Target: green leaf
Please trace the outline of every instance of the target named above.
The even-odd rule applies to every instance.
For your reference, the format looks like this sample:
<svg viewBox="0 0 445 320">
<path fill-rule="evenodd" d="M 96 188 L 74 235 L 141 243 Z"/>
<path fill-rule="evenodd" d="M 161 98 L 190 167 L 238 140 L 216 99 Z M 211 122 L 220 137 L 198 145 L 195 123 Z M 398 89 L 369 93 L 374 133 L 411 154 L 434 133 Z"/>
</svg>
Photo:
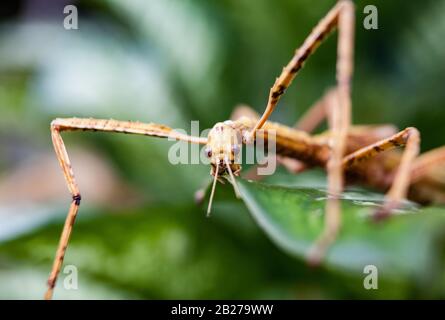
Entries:
<svg viewBox="0 0 445 320">
<path fill-rule="evenodd" d="M 379 276 L 392 279 L 418 281 L 438 285 L 437 279 L 441 279 L 443 288 L 443 261 L 445 226 L 445 210 L 441 208 L 420 209 L 408 203 L 407 209 L 396 211 L 395 215 L 379 223 L 374 222 L 370 217 L 374 209 L 382 204 L 381 197 L 368 192 L 361 191 L 345 194 L 342 201 L 342 228 L 339 236 L 330 249 L 322 263 L 325 267 L 357 274 L 363 274 L 365 265 L 376 265 Z M 299 187 L 285 187 L 243 180 L 240 179 L 240 189 L 243 199 L 255 220 L 276 245 L 291 255 L 304 259 L 310 247 L 322 231 L 324 224 L 324 210 L 326 202 L 326 193 L 319 189 Z"/>
</svg>

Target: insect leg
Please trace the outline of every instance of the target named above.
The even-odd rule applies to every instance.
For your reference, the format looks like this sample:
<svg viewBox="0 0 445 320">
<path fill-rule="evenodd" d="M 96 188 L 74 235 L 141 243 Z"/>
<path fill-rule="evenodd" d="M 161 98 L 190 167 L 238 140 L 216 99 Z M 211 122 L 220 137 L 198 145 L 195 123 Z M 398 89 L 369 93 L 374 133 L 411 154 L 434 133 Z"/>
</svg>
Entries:
<svg viewBox="0 0 445 320">
<path fill-rule="evenodd" d="M 383 208 L 379 209 L 376 213 L 376 217 L 383 217 L 387 215 L 400 204 L 400 201 L 406 198 L 410 182 L 411 174 L 415 168 L 413 164 L 419 153 L 420 145 L 420 132 L 415 128 L 409 127 L 396 134 L 359 150 L 347 156 L 343 160 L 343 165 L 345 169 L 352 170 L 360 164 L 370 158 L 375 156 L 380 153 L 398 147 L 405 147 L 404 151 L 391 186 L 385 197 L 386 202 Z"/>
<path fill-rule="evenodd" d="M 338 38 L 337 55 L 337 89 L 336 91 L 337 99 L 332 99 L 330 128 L 332 132 L 331 145 L 331 155 L 327 164 L 328 178 L 328 187 L 329 197 L 327 201 L 325 212 L 325 226 L 322 233 L 308 253 L 308 259 L 310 263 L 315 264 L 319 263 L 330 245 L 335 239 L 340 228 L 341 222 L 341 206 L 338 197 L 343 190 L 343 174 L 342 159 L 345 153 L 347 136 L 349 130 L 351 114 L 351 81 L 353 69 L 354 22 L 355 19 L 354 6 L 351 1 L 339 1 L 337 5 L 339 7 L 338 16 L 338 30 L 339 34 Z"/>
<path fill-rule="evenodd" d="M 340 56 L 338 68 L 347 71 L 345 75 L 353 71 L 351 67 L 352 62 L 344 62 L 343 60 L 351 59 L 349 51 L 352 49 L 354 9 L 353 1 L 347 0 L 340 0 L 315 27 L 306 39 L 301 47 L 296 50 L 295 54 L 291 60 L 283 69 L 282 73 L 276 80 L 270 91 L 267 105 L 264 112 L 252 130 L 244 137 L 247 142 L 252 141 L 256 131 L 262 127 L 269 117 L 275 108 L 279 100 L 303 66 L 306 61 L 337 25 L 342 25 L 341 29 L 345 29 L 339 35 L 339 52 Z M 349 78 L 339 74 L 338 82 L 342 83 Z M 342 38 L 350 38 L 345 41 Z"/>
<path fill-rule="evenodd" d="M 81 197 L 74 175 L 68 155 L 63 141 L 60 135 L 59 129 L 55 126 L 51 125 L 51 135 L 56 154 L 60 164 L 72 197 L 72 201 L 65 222 L 58 246 L 50 275 L 47 282 L 48 288 L 45 294 L 45 299 L 48 300 L 52 298 L 54 288 L 61 268 L 71 232 L 80 205 Z"/>
<path fill-rule="evenodd" d="M 152 123 L 148 124 L 137 122 L 96 119 L 85 119 L 70 118 L 66 119 L 55 119 L 51 124 L 51 134 L 55 152 L 66 180 L 67 185 L 72 197 L 72 201 L 65 222 L 56 253 L 51 272 L 47 282 L 48 287 L 44 297 L 48 300 L 52 298 L 54 289 L 63 261 L 68 244 L 71 232 L 80 206 L 81 197 L 80 193 L 66 148 L 61 135 L 61 131 L 98 131 L 128 133 L 167 138 L 171 137 L 177 140 L 181 140 L 196 143 L 206 143 L 206 138 L 192 137 L 179 133 L 165 126 Z"/>
</svg>

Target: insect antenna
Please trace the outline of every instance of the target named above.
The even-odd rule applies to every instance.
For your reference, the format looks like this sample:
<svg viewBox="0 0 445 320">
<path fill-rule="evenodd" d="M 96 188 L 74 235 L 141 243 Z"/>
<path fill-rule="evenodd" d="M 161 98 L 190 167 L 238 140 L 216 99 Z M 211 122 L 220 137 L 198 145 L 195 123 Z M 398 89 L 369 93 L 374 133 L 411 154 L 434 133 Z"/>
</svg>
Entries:
<svg viewBox="0 0 445 320">
<path fill-rule="evenodd" d="M 231 177 L 231 181 L 234 188 L 235 193 L 237 198 L 240 198 L 240 194 L 239 189 L 234 176 L 228 160 L 229 159 L 225 158 L 226 165 L 230 176 Z"/>
<path fill-rule="evenodd" d="M 207 212 L 207 217 L 211 216 L 210 215 L 213 198 L 214 196 L 215 188 L 218 176 L 219 168 L 219 162 L 216 163 L 216 168 L 215 172 L 214 179 L 210 196 L 209 201 Z"/>
</svg>

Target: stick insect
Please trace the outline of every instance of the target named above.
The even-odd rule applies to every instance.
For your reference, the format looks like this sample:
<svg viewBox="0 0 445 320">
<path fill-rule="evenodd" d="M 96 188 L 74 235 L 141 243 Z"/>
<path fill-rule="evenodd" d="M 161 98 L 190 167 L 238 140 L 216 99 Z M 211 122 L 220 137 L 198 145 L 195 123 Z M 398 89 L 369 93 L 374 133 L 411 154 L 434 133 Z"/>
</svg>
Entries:
<svg viewBox="0 0 445 320">
<path fill-rule="evenodd" d="M 398 207 L 402 200 L 408 197 L 418 201 L 436 201 L 445 202 L 445 197 L 431 181 L 430 169 L 436 166 L 445 159 L 445 147 L 431 151 L 419 157 L 420 134 L 416 128 L 410 127 L 398 132 L 393 126 L 351 126 L 351 82 L 353 70 L 354 24 L 354 6 L 351 0 L 340 0 L 316 26 L 295 53 L 271 88 L 266 108 L 261 117 L 246 107 L 236 108 L 231 120 L 215 124 L 206 137 L 195 137 L 180 133 L 164 125 L 107 119 L 59 118 L 52 121 L 51 132 L 54 148 L 72 198 L 49 278 L 45 299 L 51 299 L 58 275 L 60 271 L 81 200 L 81 196 L 61 133 L 65 131 L 95 131 L 124 133 L 179 140 L 203 145 L 210 160 L 213 181 L 209 202 L 210 209 L 217 181 L 223 177 L 233 184 L 237 193 L 236 177 L 240 175 L 241 167 L 233 159 L 243 145 L 254 143 L 260 134 L 267 137 L 267 132 L 274 132 L 277 154 L 288 169 L 295 172 L 307 167 L 318 166 L 327 170 L 329 198 L 326 205 L 324 230 L 308 252 L 308 261 L 318 263 L 338 233 L 341 223 L 341 208 L 339 198 L 345 183 L 352 180 L 386 190 L 385 203 L 375 216 L 385 216 Z M 337 84 L 318 101 L 294 127 L 288 127 L 268 120 L 282 96 L 309 57 L 334 29 L 338 29 L 337 58 Z M 324 118 L 328 123 L 328 131 L 318 135 L 310 134 Z M 416 190 L 425 185 L 429 185 L 429 192 L 420 195 Z M 393 149 L 404 146 L 404 153 L 395 153 Z"/>
</svg>

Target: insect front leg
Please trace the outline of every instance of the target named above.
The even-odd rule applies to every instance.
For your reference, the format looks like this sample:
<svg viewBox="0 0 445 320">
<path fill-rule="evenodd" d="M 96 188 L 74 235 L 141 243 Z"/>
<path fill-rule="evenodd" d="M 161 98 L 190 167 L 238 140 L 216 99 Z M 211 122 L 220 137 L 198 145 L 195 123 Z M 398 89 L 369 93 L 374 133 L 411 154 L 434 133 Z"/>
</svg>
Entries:
<svg viewBox="0 0 445 320">
<path fill-rule="evenodd" d="M 337 70 L 342 70 L 342 72 L 337 74 L 337 80 L 340 85 L 348 85 L 348 79 L 352 73 L 352 53 L 354 26 L 354 6 L 351 0 L 340 0 L 315 27 L 301 46 L 295 52 L 295 54 L 288 64 L 284 67 L 282 72 L 270 90 L 269 96 L 266 108 L 261 117 L 250 132 L 246 133 L 245 140 L 248 142 L 252 140 L 257 130 L 262 128 L 262 127 L 274 110 L 280 99 L 292 82 L 307 60 L 334 29 L 338 26 L 339 31 L 338 52 L 339 58 L 337 62 Z"/>
<path fill-rule="evenodd" d="M 351 89 L 351 81 L 353 70 L 354 23 L 354 3 L 349 0 L 340 0 L 316 26 L 306 39 L 301 47 L 297 49 L 293 57 L 276 80 L 270 91 L 266 108 L 262 115 L 253 128 L 244 134 L 245 143 L 253 142 L 257 130 L 262 128 L 274 110 L 281 97 L 290 85 L 309 57 L 337 26 L 339 32 L 337 50 L 337 87 L 335 91 L 333 102 L 332 118 L 328 120 L 332 132 L 331 145 L 331 156 L 327 164 L 328 174 L 328 190 L 330 194 L 326 207 L 325 226 L 322 234 L 308 253 L 308 258 L 311 263 L 318 264 L 326 250 L 335 238 L 340 226 L 340 204 L 337 198 L 343 189 L 343 176 L 342 159 L 345 152 L 347 135 L 350 123 L 351 103 L 350 93 Z"/>
<path fill-rule="evenodd" d="M 48 288 L 45 294 L 45 299 L 52 299 L 54 288 L 63 262 L 74 223 L 79 209 L 81 198 L 80 192 L 74 175 L 69 157 L 64 143 L 61 136 L 61 131 L 96 131 L 134 134 L 164 138 L 169 138 L 194 143 L 203 144 L 207 144 L 207 138 L 189 136 L 178 132 L 166 126 L 158 124 L 127 121 L 119 121 L 111 119 L 91 119 L 68 118 L 64 119 L 55 119 L 51 124 L 51 134 L 55 152 L 63 172 L 67 185 L 72 196 L 72 200 L 59 242 L 52 268 L 48 281 Z"/>
<path fill-rule="evenodd" d="M 67 153 L 65 145 L 61 137 L 59 126 L 52 124 L 51 127 L 51 134 L 54 147 L 59 163 L 61 166 L 68 187 L 72 197 L 72 201 L 68 212 L 58 246 L 50 275 L 47 282 L 48 288 L 45 294 L 45 299 L 48 300 L 52 298 L 54 289 L 63 261 L 68 244 L 71 232 L 79 209 L 81 198 L 80 192 L 74 175 L 69 157 Z"/>
</svg>

